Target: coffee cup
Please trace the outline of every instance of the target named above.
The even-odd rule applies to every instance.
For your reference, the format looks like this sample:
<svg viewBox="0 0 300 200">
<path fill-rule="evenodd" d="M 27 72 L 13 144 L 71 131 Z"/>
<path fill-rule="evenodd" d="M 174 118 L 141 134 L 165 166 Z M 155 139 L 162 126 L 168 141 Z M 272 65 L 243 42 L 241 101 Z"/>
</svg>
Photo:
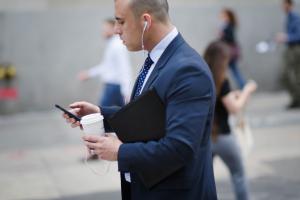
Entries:
<svg viewBox="0 0 300 200">
<path fill-rule="evenodd" d="M 83 117 L 82 118 L 80 122 L 83 128 L 83 132 L 88 135 L 104 135 L 105 133 L 105 131 L 103 121 L 104 117 L 99 113 L 93 113 L 95 114 L 90 114 Z"/>
</svg>

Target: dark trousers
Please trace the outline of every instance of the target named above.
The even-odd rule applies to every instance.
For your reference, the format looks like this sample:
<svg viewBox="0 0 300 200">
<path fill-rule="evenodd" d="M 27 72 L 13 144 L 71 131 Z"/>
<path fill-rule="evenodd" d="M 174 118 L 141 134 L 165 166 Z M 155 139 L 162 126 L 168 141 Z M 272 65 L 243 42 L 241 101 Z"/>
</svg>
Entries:
<svg viewBox="0 0 300 200">
<path fill-rule="evenodd" d="M 124 106 L 125 103 L 123 95 L 121 93 L 121 89 L 120 85 L 116 84 L 105 84 L 104 89 L 104 93 L 103 91 L 102 97 L 99 103 L 99 106 L 103 107 L 112 106 L 120 106 L 120 107 Z"/>
<path fill-rule="evenodd" d="M 295 45 L 297 46 L 292 46 L 287 48 L 284 54 L 284 66 L 283 70 L 282 79 L 281 78 L 284 87 L 286 88 L 290 95 L 293 102 L 296 103 L 300 104 L 300 45 Z"/>
</svg>

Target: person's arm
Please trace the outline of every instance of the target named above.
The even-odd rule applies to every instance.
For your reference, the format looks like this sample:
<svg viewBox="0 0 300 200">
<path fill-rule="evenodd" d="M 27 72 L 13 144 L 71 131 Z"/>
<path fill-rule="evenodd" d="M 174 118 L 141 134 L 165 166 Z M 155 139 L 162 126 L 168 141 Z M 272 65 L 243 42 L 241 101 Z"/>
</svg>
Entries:
<svg viewBox="0 0 300 200">
<path fill-rule="evenodd" d="M 232 91 L 222 98 L 222 102 L 224 105 L 227 111 L 231 114 L 236 114 L 242 110 L 245 106 L 251 94 L 255 91 L 257 87 L 256 83 L 252 82 L 250 82 L 246 84 L 242 91 Z"/>
<path fill-rule="evenodd" d="M 208 136 L 204 134 L 206 125 L 209 118 L 209 113 L 213 106 L 213 85 L 207 76 L 194 67 L 187 67 L 177 71 L 172 86 L 167 92 L 166 109 L 166 136 L 158 141 L 151 141 L 144 143 L 141 142 L 122 144 L 119 149 L 118 156 L 118 163 L 119 171 L 124 172 L 136 172 L 142 178 L 147 175 L 156 177 L 160 175 L 162 180 L 184 166 L 192 160 L 199 148 L 209 145 Z"/>
<path fill-rule="evenodd" d="M 86 79 L 93 78 L 99 76 L 101 76 L 106 73 L 106 68 L 110 68 L 112 64 L 112 60 L 114 56 L 113 54 L 112 47 L 112 43 L 110 42 L 108 42 L 106 47 L 104 51 L 103 59 L 102 60 L 99 64 L 94 66 L 87 70 L 82 72 L 82 76 L 85 75 L 86 77 Z M 86 74 L 83 74 L 84 73 Z"/>
<path fill-rule="evenodd" d="M 79 72 L 78 77 L 79 80 L 84 81 L 89 80 L 87 79 L 93 78 L 102 74 L 103 72 L 103 64 L 101 63 L 87 70 L 83 70 Z"/>
<path fill-rule="evenodd" d="M 295 14 L 290 13 L 288 17 L 288 29 L 284 32 L 277 33 L 275 40 L 279 43 L 288 43 L 286 44 L 298 42 L 300 41 L 300 19 L 299 17 L 294 15 Z"/>
<path fill-rule="evenodd" d="M 97 76 L 100 76 L 103 72 L 103 66 L 105 63 L 106 62 L 102 62 L 97 65 L 87 70 L 87 75 L 88 73 L 89 78 L 93 78 Z"/>
</svg>

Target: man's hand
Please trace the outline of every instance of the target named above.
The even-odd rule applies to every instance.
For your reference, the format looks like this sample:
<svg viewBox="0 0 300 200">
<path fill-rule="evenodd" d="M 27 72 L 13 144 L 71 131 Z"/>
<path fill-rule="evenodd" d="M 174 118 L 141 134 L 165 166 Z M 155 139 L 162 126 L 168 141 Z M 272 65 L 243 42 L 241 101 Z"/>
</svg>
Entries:
<svg viewBox="0 0 300 200">
<path fill-rule="evenodd" d="M 277 43 L 283 43 L 287 42 L 287 34 L 285 33 L 279 33 L 277 34 L 275 39 Z"/>
<path fill-rule="evenodd" d="M 89 79 L 90 78 L 88 72 L 86 71 L 81 71 L 78 75 L 78 79 L 81 81 L 85 81 Z"/>
<path fill-rule="evenodd" d="M 93 150 L 94 153 L 98 155 L 100 159 L 111 161 L 117 161 L 118 157 L 118 152 L 120 147 L 122 143 L 117 137 L 111 134 L 106 135 L 108 136 L 103 136 L 87 135 L 82 137 L 85 142 L 85 143 L 89 150 Z"/>
<path fill-rule="evenodd" d="M 90 114 L 95 113 L 100 113 L 100 108 L 97 106 L 87 102 L 75 102 L 70 105 L 71 110 L 68 110 L 72 113 L 80 117 Z M 76 122 L 75 119 L 69 117 L 68 115 L 64 114 L 63 113 L 63 117 L 66 119 L 67 123 L 70 123 L 73 128 L 80 126 L 80 122 Z"/>
</svg>

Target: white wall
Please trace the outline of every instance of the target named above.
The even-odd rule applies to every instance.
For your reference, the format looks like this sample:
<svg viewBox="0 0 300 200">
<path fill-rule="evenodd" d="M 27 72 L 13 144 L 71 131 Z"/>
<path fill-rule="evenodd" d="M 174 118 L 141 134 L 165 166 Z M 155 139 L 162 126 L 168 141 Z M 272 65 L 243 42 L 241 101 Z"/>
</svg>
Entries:
<svg viewBox="0 0 300 200">
<path fill-rule="evenodd" d="M 0 5 L 0 62 L 12 62 L 17 68 L 18 75 L 16 83 L 20 91 L 20 100 L 14 103 L 0 102 L 0 110 L 7 109 L 7 106 L 13 104 L 9 109 L 17 111 L 39 110 L 52 108 L 54 103 L 65 105 L 73 101 L 84 99 L 96 103 L 100 92 L 100 84 L 97 80 L 81 83 L 75 79 L 79 70 L 90 67 L 100 61 L 103 52 L 104 42 L 100 35 L 101 31 L 101 23 L 104 19 L 113 15 L 113 0 L 70 0 L 66 1 L 60 0 L 1 0 Z M 246 77 L 254 79 L 259 83 L 261 91 L 270 90 L 275 90 L 279 88 L 278 77 L 280 73 L 281 46 L 277 52 L 261 55 L 257 54 L 254 49 L 257 42 L 267 38 L 274 33 L 283 30 L 283 24 L 284 16 L 280 9 L 280 1 L 267 0 L 263 1 L 227 0 L 168 0 L 171 8 L 170 13 L 174 23 L 186 39 L 198 52 L 202 53 L 207 44 L 217 36 L 218 20 L 218 13 L 223 6 L 233 7 L 237 11 L 240 21 L 239 40 L 243 48 L 243 59 L 240 66 Z M 143 55 L 139 53 L 132 53 L 133 68 L 136 73 L 143 61 Z"/>
</svg>

